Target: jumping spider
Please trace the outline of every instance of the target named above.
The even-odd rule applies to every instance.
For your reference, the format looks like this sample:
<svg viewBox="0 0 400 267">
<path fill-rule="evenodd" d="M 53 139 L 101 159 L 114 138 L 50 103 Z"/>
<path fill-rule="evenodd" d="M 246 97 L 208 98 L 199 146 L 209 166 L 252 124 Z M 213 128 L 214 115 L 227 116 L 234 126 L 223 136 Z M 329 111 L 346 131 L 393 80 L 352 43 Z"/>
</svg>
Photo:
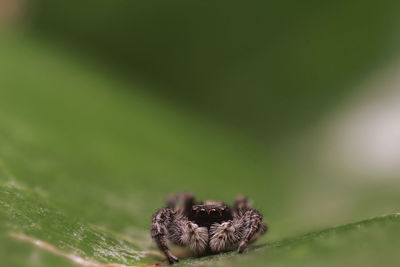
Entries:
<svg viewBox="0 0 400 267">
<path fill-rule="evenodd" d="M 174 194 L 169 197 L 167 201 L 167 207 L 163 208 L 156 212 L 152 220 L 151 229 L 151 235 L 158 247 L 166 256 L 170 264 L 180 261 L 172 254 L 167 245 L 167 240 L 179 246 L 187 247 L 197 256 L 237 249 L 237 253 L 242 253 L 249 244 L 267 231 L 267 227 L 263 220 L 262 215 L 250 206 L 246 197 L 239 195 L 236 199 L 233 207 L 220 202 L 206 201 L 195 203 L 194 196 L 189 193 L 184 193 L 180 194 Z"/>
</svg>

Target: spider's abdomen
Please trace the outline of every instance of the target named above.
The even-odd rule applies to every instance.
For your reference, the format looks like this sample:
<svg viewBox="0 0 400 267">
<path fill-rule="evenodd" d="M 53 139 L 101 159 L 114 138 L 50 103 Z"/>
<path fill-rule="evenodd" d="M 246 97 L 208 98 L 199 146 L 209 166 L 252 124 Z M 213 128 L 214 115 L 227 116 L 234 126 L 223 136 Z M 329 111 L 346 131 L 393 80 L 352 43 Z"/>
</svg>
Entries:
<svg viewBox="0 0 400 267">
<path fill-rule="evenodd" d="M 209 228 L 212 224 L 216 223 L 220 223 L 234 219 L 233 218 L 232 214 L 228 206 L 223 205 L 194 205 L 191 211 L 188 215 L 188 219 L 196 224 L 201 227 L 205 227 Z"/>
</svg>

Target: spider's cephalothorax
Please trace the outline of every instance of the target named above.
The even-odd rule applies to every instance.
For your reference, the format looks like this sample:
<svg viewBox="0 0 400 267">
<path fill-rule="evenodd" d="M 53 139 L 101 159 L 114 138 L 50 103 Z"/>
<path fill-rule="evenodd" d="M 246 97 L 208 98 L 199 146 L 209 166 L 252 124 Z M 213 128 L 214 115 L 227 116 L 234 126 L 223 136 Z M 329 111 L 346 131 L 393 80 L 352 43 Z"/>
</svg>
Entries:
<svg viewBox="0 0 400 267">
<path fill-rule="evenodd" d="M 187 216 L 188 220 L 197 224 L 197 226 L 210 228 L 211 225 L 215 223 L 223 223 L 221 222 L 232 220 L 233 218 L 232 214 L 228 206 L 224 205 L 193 205 L 191 212 Z"/>
<path fill-rule="evenodd" d="M 262 215 L 250 206 L 245 196 L 238 196 L 232 208 L 225 204 L 219 202 L 207 201 L 199 203 L 195 203 L 193 195 L 188 193 L 170 195 L 167 202 L 167 207 L 160 210 L 154 215 L 151 227 L 151 234 L 160 249 L 166 256 L 170 264 L 178 261 L 178 258 L 172 254 L 167 245 L 167 239 L 177 245 L 187 247 L 197 255 L 201 255 L 235 249 L 241 254 L 249 243 L 256 239 L 267 231 L 267 227 L 263 220 Z"/>
</svg>

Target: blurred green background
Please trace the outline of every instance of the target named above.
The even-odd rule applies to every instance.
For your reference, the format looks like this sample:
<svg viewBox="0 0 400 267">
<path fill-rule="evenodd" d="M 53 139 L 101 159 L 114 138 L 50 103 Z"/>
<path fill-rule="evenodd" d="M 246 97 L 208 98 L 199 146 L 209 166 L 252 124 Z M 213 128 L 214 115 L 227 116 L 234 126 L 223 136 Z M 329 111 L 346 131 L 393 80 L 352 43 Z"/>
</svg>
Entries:
<svg viewBox="0 0 400 267">
<path fill-rule="evenodd" d="M 398 54 L 400 41 L 398 32 L 400 4 L 396 1 L 301 1 L 136 1 L 120 0 L 108 1 L 0 0 L 0 258 L 4 266 L 69 266 L 75 264 L 94 266 L 111 263 L 130 265 L 152 264 L 164 260 L 150 240 L 148 229 L 152 214 L 162 206 L 167 193 L 186 190 L 194 192 L 199 199 L 213 199 L 232 202 L 236 194 L 243 193 L 251 198 L 270 226 L 270 231 L 243 257 L 233 253 L 197 259 L 184 255 L 182 264 L 210 265 L 295 266 L 375 266 L 379 263 L 394 267 L 400 261 L 395 248 L 399 245 L 400 161 L 400 104 Z"/>
<path fill-rule="evenodd" d="M 134 81 L 143 81 L 150 84 L 157 94 L 191 110 L 216 119 L 220 122 L 268 142 L 285 132 L 297 130 L 308 122 L 308 126 L 316 120 L 320 114 L 339 102 L 349 91 L 352 85 L 390 58 L 399 38 L 393 34 L 397 31 L 398 1 L 386 1 L 384 5 L 373 1 L 337 1 L 328 3 L 323 1 L 253 1 L 247 4 L 242 1 L 131 1 L 124 0 L 66 1 L 38 0 L 31 15 L 33 27 L 61 42 L 79 48 L 81 52 L 94 57 L 102 63 Z"/>
</svg>

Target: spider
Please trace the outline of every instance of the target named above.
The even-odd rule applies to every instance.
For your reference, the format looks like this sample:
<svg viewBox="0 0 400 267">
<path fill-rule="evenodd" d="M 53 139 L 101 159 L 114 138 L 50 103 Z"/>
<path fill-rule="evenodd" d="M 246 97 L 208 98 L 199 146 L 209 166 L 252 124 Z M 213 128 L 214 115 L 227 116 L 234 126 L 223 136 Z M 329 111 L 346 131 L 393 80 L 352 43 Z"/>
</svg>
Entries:
<svg viewBox="0 0 400 267">
<path fill-rule="evenodd" d="M 167 245 L 167 240 L 179 246 L 188 247 L 194 254 L 198 256 L 217 253 L 236 249 L 239 254 L 245 250 L 249 243 L 255 240 L 267 231 L 267 226 L 263 221 L 262 215 L 256 210 L 252 208 L 245 196 L 241 195 L 237 196 L 233 207 L 220 202 L 206 201 L 196 203 L 194 197 L 191 193 L 171 194 L 167 200 L 167 207 L 158 210 L 153 217 L 151 227 L 151 235 L 158 247 L 166 256 L 170 264 L 180 261 L 170 250 Z"/>
</svg>

